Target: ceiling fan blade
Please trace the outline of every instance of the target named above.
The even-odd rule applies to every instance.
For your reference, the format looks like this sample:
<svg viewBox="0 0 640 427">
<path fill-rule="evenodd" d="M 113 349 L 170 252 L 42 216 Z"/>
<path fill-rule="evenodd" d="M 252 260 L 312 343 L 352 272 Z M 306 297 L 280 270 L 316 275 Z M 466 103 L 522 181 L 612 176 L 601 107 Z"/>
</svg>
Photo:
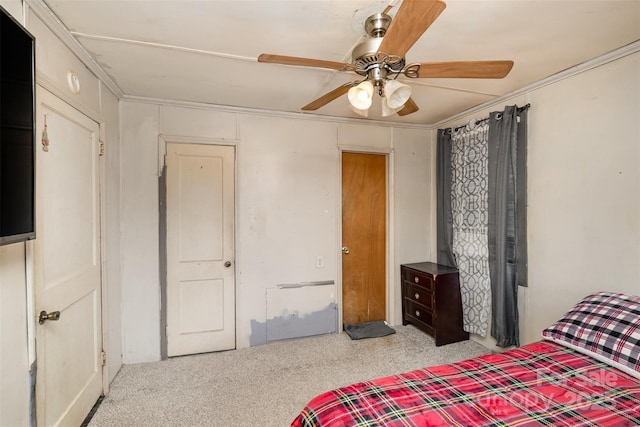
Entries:
<svg viewBox="0 0 640 427">
<path fill-rule="evenodd" d="M 436 19 L 445 8 L 446 4 L 440 0 L 403 0 L 384 37 L 378 51 L 392 55 L 404 57 L 406 53 Z"/>
<path fill-rule="evenodd" d="M 279 64 L 297 66 L 301 66 L 323 68 L 331 69 L 340 71 L 349 69 L 350 64 L 338 62 L 298 57 L 270 54 L 261 54 L 258 58 L 258 62 Z"/>
<path fill-rule="evenodd" d="M 409 98 L 405 104 L 404 105 L 402 109 L 396 113 L 400 116 L 404 116 L 410 114 L 419 110 L 419 108 L 412 98 Z"/>
<path fill-rule="evenodd" d="M 301 108 L 302 110 L 307 111 L 311 111 L 316 110 L 343 95 L 347 93 L 351 87 L 356 86 L 360 82 L 356 81 L 347 83 L 329 92 L 324 95 Z"/>
<path fill-rule="evenodd" d="M 443 62 L 421 63 L 418 77 L 423 78 L 478 78 L 497 79 L 505 77 L 513 67 L 513 61 L 505 60 L 499 61 L 473 61 Z"/>
</svg>

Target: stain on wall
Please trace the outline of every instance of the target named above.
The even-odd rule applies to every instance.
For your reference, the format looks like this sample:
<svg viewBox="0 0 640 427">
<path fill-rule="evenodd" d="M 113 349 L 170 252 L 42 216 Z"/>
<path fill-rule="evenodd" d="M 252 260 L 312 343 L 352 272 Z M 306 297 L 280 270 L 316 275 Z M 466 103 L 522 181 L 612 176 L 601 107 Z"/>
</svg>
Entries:
<svg viewBox="0 0 640 427">
<path fill-rule="evenodd" d="M 321 310 L 306 314 L 301 314 L 295 311 L 267 320 L 266 325 L 266 336 L 267 342 L 285 339 L 332 333 L 337 333 L 337 303 L 330 303 L 328 306 Z"/>
<path fill-rule="evenodd" d="M 330 303 L 328 306 L 321 310 L 306 314 L 301 314 L 297 311 L 290 312 L 274 318 L 268 319 L 265 323 L 254 320 L 251 321 L 251 328 L 250 345 L 253 346 L 259 345 L 274 341 L 333 333 L 337 332 L 337 303 Z"/>
<path fill-rule="evenodd" d="M 251 320 L 251 328 L 250 345 L 254 346 L 268 342 L 337 332 L 337 319 L 336 287 L 333 281 L 309 282 L 296 285 L 280 285 L 276 287 L 266 289 L 266 321 L 262 322 L 255 320 Z"/>
</svg>

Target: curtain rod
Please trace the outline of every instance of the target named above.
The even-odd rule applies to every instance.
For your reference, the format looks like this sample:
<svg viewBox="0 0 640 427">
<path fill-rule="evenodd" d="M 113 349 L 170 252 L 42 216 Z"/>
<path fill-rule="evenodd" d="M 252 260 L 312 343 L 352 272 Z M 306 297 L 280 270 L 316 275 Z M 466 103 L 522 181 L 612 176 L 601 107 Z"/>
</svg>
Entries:
<svg viewBox="0 0 640 427">
<path fill-rule="evenodd" d="M 465 124 L 455 127 L 445 128 L 444 131 L 449 133 L 458 131 L 458 130 L 463 128 L 467 126 L 467 124 Z M 517 112 L 520 113 L 530 108 L 531 104 L 527 103 L 526 105 L 517 108 Z M 485 117 L 474 122 L 475 125 L 482 124 L 488 121 L 490 117 Z"/>
</svg>

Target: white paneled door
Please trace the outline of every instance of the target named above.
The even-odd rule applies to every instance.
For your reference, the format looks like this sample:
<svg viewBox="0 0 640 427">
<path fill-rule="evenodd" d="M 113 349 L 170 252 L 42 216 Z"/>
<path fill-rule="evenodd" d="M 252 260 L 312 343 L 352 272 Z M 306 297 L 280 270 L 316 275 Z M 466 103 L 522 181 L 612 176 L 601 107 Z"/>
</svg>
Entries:
<svg viewBox="0 0 640 427">
<path fill-rule="evenodd" d="M 234 178 L 235 150 L 233 146 L 169 143 L 167 147 L 166 173 L 167 197 L 166 205 L 167 215 L 167 354 L 171 356 L 235 349 L 234 218 Z"/>
<path fill-rule="evenodd" d="M 49 145 L 45 152 L 37 141 L 36 178 L 37 204 L 37 237 L 34 244 L 34 268 L 36 321 L 37 395 L 37 424 L 42 426 L 65 425 L 80 425 L 102 392 L 101 277 L 99 132 L 98 124 L 48 92 L 38 88 L 37 137 L 43 136 L 45 119 Z"/>
</svg>

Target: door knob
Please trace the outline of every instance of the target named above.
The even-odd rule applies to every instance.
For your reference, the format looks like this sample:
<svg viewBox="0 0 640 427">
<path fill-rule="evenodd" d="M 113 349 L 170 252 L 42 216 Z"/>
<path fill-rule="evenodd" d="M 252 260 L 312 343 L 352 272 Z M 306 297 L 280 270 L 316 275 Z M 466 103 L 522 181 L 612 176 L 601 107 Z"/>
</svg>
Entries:
<svg viewBox="0 0 640 427">
<path fill-rule="evenodd" d="M 349 254 L 349 252 L 350 252 L 348 247 L 344 246 L 346 247 L 342 247 L 342 252 L 345 254 Z"/>
<path fill-rule="evenodd" d="M 224 267 L 229 268 L 231 266 L 231 262 L 230 261 L 227 261 L 224 263 Z"/>
<path fill-rule="evenodd" d="M 50 313 L 45 312 L 44 310 L 40 312 L 39 317 L 39 323 L 40 325 L 44 324 L 47 320 L 55 321 L 59 320 L 60 316 L 60 311 L 54 311 Z"/>
</svg>

